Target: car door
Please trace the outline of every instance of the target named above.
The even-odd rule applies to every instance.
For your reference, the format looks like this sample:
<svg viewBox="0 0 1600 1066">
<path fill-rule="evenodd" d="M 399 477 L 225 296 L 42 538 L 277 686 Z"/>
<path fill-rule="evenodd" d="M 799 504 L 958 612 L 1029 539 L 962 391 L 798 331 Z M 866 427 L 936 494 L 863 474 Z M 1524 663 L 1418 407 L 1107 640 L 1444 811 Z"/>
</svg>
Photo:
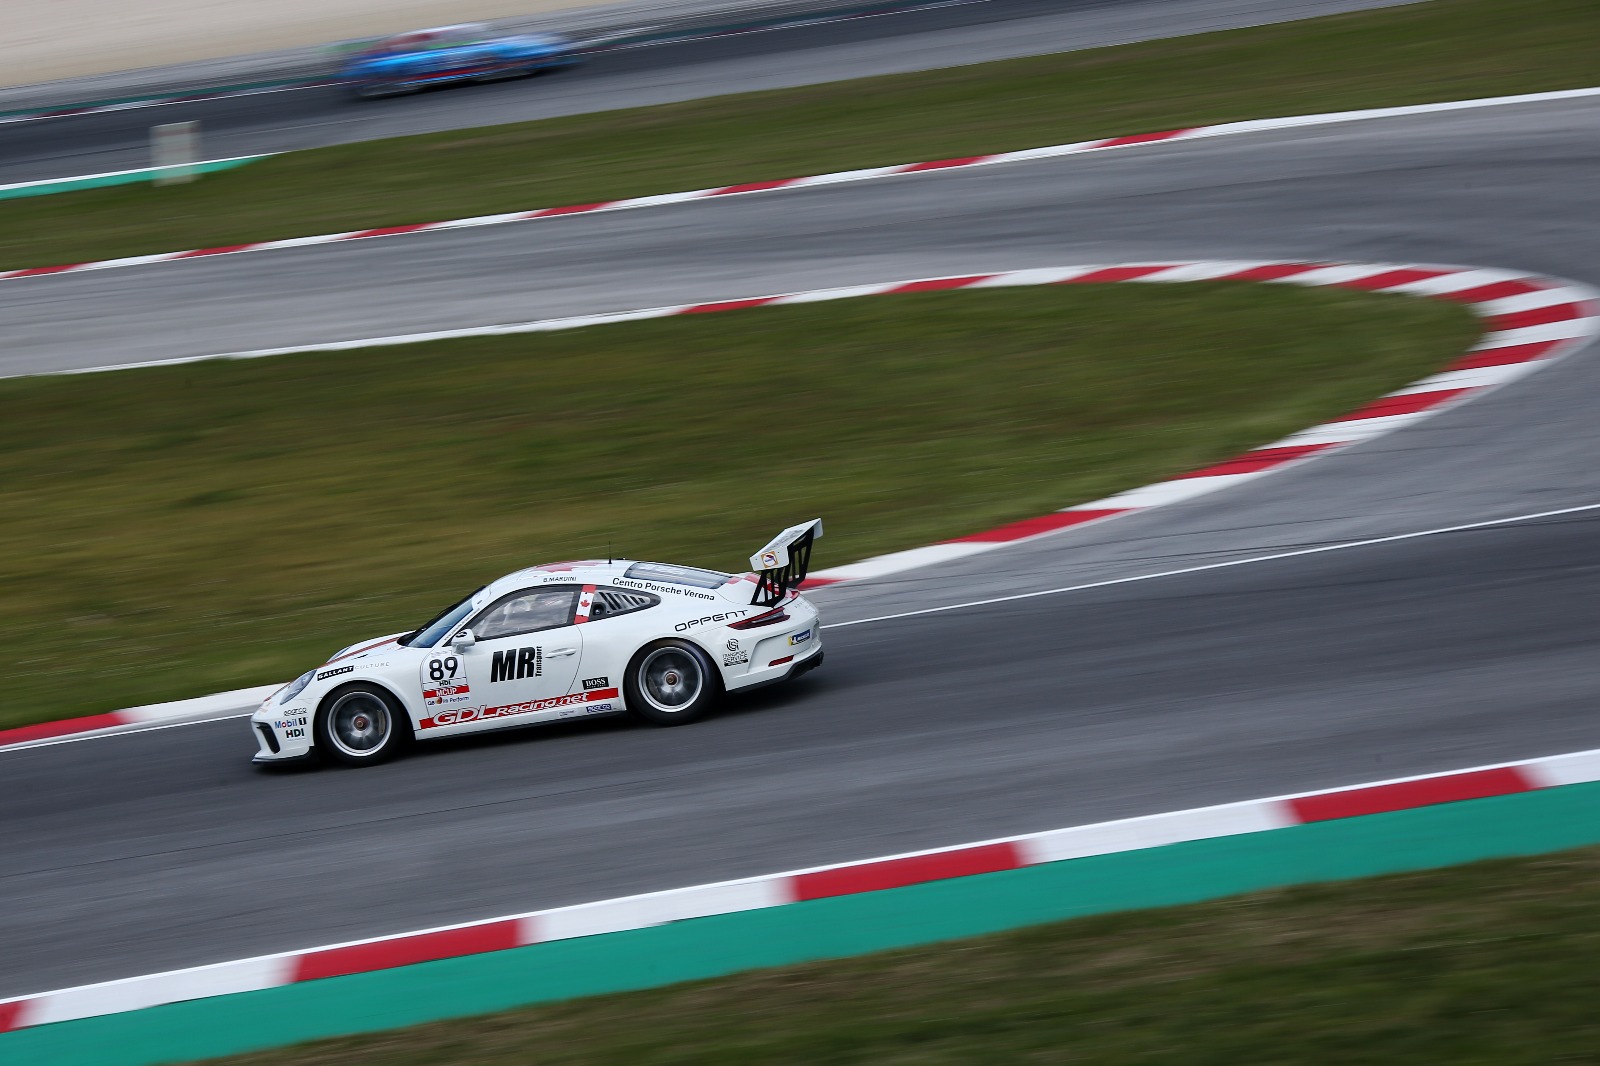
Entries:
<svg viewBox="0 0 1600 1066">
<path fill-rule="evenodd" d="M 463 628 L 474 633 L 472 646 L 459 649 L 448 640 L 432 651 L 422 663 L 419 682 L 427 715 L 418 726 L 423 731 L 439 729 L 468 731 L 563 717 L 582 656 L 583 635 L 573 616 L 580 588 L 574 584 L 531 587 L 503 596 L 474 615 Z"/>
</svg>

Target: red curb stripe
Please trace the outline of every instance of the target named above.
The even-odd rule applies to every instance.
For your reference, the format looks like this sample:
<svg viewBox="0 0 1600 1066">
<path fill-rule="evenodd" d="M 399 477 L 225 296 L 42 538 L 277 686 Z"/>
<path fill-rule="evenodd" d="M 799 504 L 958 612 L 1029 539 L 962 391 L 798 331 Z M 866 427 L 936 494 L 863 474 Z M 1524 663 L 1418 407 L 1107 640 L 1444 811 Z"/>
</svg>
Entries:
<svg viewBox="0 0 1600 1066">
<path fill-rule="evenodd" d="M 1541 359 L 1553 349 L 1563 343 L 1559 341 L 1546 341 L 1471 352 L 1446 366 L 1447 371 L 1462 370 L 1513 364 Z"/>
<path fill-rule="evenodd" d="M 773 302 L 778 297 L 764 297 L 739 300 L 725 301 L 693 305 L 682 308 L 678 313 L 683 314 L 712 313 L 764 306 Z"/>
<path fill-rule="evenodd" d="M 519 919 L 507 919 L 481 925 L 440 931 L 306 953 L 296 960 L 292 983 L 384 969 L 447 958 L 508 949 L 521 946 Z"/>
<path fill-rule="evenodd" d="M 1337 283 L 1332 287 L 1338 287 L 1372 291 L 1444 276 L 1455 272 L 1450 270 L 1412 269 L 1407 268 L 1386 271 L 1365 277 Z"/>
<path fill-rule="evenodd" d="M 173 257 L 178 259 L 197 258 L 236 253 L 254 248 L 256 244 L 237 244 L 239 245 L 223 246 L 190 250 L 178 253 Z"/>
<path fill-rule="evenodd" d="M 1548 290 L 1545 286 L 1522 280 L 1507 280 L 1477 286 L 1472 288 L 1450 292 L 1431 294 L 1433 298 L 1462 302 L 1473 303 Z"/>
<path fill-rule="evenodd" d="M 542 209 L 527 214 L 526 218 L 539 218 L 589 212 L 598 210 L 610 206 L 619 201 L 611 201 Z"/>
<path fill-rule="evenodd" d="M 17 278 L 47 275 L 76 270 L 88 265 L 88 263 L 73 263 L 51 266 L 20 269 L 9 273 L 8 278 Z"/>
<path fill-rule="evenodd" d="M 1287 801 L 1298 820 L 1303 823 L 1333 820 L 1531 791 L 1536 787 L 1515 767 L 1503 767 L 1302 797 Z"/>
<path fill-rule="evenodd" d="M 22 1028 L 21 1019 L 24 1009 L 28 1004 L 29 1000 L 20 1000 L 15 1002 L 0 1004 L 0 1033 L 9 1032 Z"/>
<path fill-rule="evenodd" d="M 791 886 L 796 902 L 876 891 L 939 880 L 1017 869 L 1025 865 L 1018 846 L 1010 841 L 952 851 L 874 862 L 796 875 L 791 878 Z"/>
<path fill-rule="evenodd" d="M 348 235 L 345 239 L 361 239 L 414 232 L 435 227 L 438 223 L 429 222 L 423 223 L 387 226 L 357 231 Z"/>
<path fill-rule="evenodd" d="M 1175 480 L 1256 472 L 1269 469 L 1336 446 L 1334 442 L 1258 449 L 1216 465 L 1176 476 Z"/>
<path fill-rule="evenodd" d="M 788 186 L 804 179 L 798 178 L 787 178 L 766 181 L 743 183 L 715 189 L 710 191 L 707 195 L 716 196 L 763 191 L 781 188 Z"/>
<path fill-rule="evenodd" d="M 932 279 L 905 283 L 886 290 L 886 294 L 899 294 L 956 289 L 967 287 L 995 276 L 989 274 L 948 278 Z"/>
<path fill-rule="evenodd" d="M 1585 309 L 1579 301 L 1569 302 L 1488 317 L 1484 321 L 1485 331 L 1491 332 L 1586 318 Z"/>
<path fill-rule="evenodd" d="M 1436 406 L 1464 393 L 1475 390 L 1471 388 L 1456 388 L 1384 397 L 1345 416 L 1328 420 L 1332 423 L 1413 413 Z"/>
<path fill-rule="evenodd" d="M 1281 264 L 1269 264 L 1245 269 L 1213 280 L 1232 280 L 1268 282 L 1296 276 L 1321 268 L 1327 264 L 1307 263 L 1283 263 Z"/>
<path fill-rule="evenodd" d="M 1112 267 L 1095 270 L 1083 275 L 1062 280 L 1054 284 L 1087 284 L 1110 283 L 1135 280 L 1171 269 L 1174 264 L 1161 265 Z"/>
<path fill-rule="evenodd" d="M 907 165 L 899 169 L 898 173 L 907 174 L 935 170 L 968 166 L 993 157 L 986 155 L 921 162 Z"/>
<path fill-rule="evenodd" d="M 1108 148 L 1167 140 L 1188 134 L 1201 127 L 1194 127 L 1123 136 L 1105 140 L 1098 144 L 1096 148 Z"/>
<path fill-rule="evenodd" d="M 126 724 L 126 720 L 117 711 L 101 714 L 47 722 L 0 730 L 0 746 L 51 738 Z"/>
<path fill-rule="evenodd" d="M 1125 512 L 1126 509 L 1106 509 L 1102 510 L 1079 510 L 1056 512 L 1012 523 L 993 529 L 948 540 L 942 543 L 984 543 L 1007 542 L 1078 525 Z"/>
</svg>

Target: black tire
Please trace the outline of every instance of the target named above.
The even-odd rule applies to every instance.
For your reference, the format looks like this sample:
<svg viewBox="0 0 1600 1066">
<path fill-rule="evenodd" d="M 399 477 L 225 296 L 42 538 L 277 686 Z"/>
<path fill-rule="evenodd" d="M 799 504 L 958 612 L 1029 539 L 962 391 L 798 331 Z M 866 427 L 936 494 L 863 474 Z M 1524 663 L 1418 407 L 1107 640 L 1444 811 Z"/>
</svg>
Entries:
<svg viewBox="0 0 1600 1066">
<path fill-rule="evenodd" d="M 394 756 L 411 737 L 409 717 L 392 695 L 379 686 L 358 682 L 339 687 L 324 697 L 314 720 L 314 736 L 317 749 L 326 756 L 344 765 L 361 766 L 383 762 Z"/>
<path fill-rule="evenodd" d="M 624 693 L 629 711 L 635 716 L 654 725 L 671 726 L 687 724 L 703 717 L 714 707 L 720 695 L 720 677 L 709 657 L 697 646 L 687 641 L 668 639 L 654 642 L 639 651 L 630 663 L 624 680 Z"/>
</svg>

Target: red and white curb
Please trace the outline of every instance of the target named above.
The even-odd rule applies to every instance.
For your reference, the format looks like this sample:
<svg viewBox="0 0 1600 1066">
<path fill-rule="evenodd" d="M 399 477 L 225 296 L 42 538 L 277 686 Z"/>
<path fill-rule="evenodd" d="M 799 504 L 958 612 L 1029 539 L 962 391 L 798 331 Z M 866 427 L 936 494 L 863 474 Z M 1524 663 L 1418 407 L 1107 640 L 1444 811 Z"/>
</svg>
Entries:
<svg viewBox="0 0 1600 1066">
<path fill-rule="evenodd" d="M 1461 303 L 1480 317 L 1486 330 L 1470 350 L 1438 373 L 1412 383 L 1357 410 L 1213 466 L 1102 499 L 954 539 L 815 572 L 806 587 L 884 576 L 994 550 L 1009 544 L 1092 522 L 1192 499 L 1408 425 L 1527 374 L 1600 335 L 1600 293 L 1571 281 L 1504 270 L 1438 265 L 1244 261 L 1230 260 L 1056 267 L 916 279 L 527 322 L 257 350 L 64 372 L 85 373 L 222 359 L 247 359 L 357 349 L 467 337 L 560 331 L 623 322 L 882 295 L 1043 285 L 1242 281 L 1413 295 Z"/>
<path fill-rule="evenodd" d="M 1521 377 L 1590 342 L 1600 331 L 1600 295 L 1590 288 L 1559 279 L 1489 269 L 1389 264 L 1354 264 L 1199 262 L 1031 271 L 907 283 L 886 291 L 901 292 L 941 288 L 983 288 L 1021 284 L 1071 284 L 1114 281 L 1125 282 L 1251 281 L 1414 295 L 1461 303 L 1480 317 L 1486 330 L 1470 350 L 1438 372 L 1391 392 L 1356 410 L 1212 466 L 1111 496 L 941 543 L 892 553 L 814 573 L 807 587 L 874 578 L 971 556 L 1089 523 L 1194 499 L 1399 429 Z"/>
<path fill-rule="evenodd" d="M 1512 763 L 1153 815 L 829 866 L 619 898 L 149 975 L 0 1000 L 0 1032 L 193 1000 L 568 939 L 636 929 L 703 917 L 768 908 L 1179 843 L 1264 832 L 1319 822 L 1600 781 L 1600 750 Z"/>
<path fill-rule="evenodd" d="M 940 543 L 879 556 L 813 573 L 807 588 L 884 576 L 982 553 L 1090 523 L 1196 498 L 1398 429 L 1527 374 L 1592 340 L 1600 331 L 1600 294 L 1574 283 L 1548 277 L 1481 268 L 1387 264 L 1207 261 L 1063 267 L 921 279 L 485 327 L 188 358 L 141 366 L 356 349 L 455 337 L 554 331 L 619 322 L 881 295 L 1036 285 L 1245 281 L 1407 294 L 1462 303 L 1483 319 L 1485 331 L 1473 347 L 1438 373 L 1412 383 L 1357 410 L 1213 466 L 1119 494 Z M 68 736 L 230 716 L 277 685 L 168 704 L 0 731 L 0 748 L 56 742 Z"/>
<path fill-rule="evenodd" d="M 133 707 L 105 713 L 0 730 L 0 749 L 24 746 L 38 746 L 70 738 L 135 731 L 162 726 L 214 720 L 252 712 L 266 697 L 283 686 L 275 684 L 227 691 L 190 699 Z"/>
<path fill-rule="evenodd" d="M 2 270 L 0 280 L 85 272 L 280 249 L 306 247 L 406 234 L 464 229 L 594 213 L 634 210 L 730 196 L 789 190 L 1043 159 L 1164 142 L 1200 139 L 1367 120 L 1432 114 L 1489 107 L 1567 100 L 1600 95 L 1600 86 L 1529 94 L 1226 123 L 1099 139 L 1007 152 L 862 169 L 567 206 L 552 207 L 442 221 L 385 226 L 337 233 L 150 254 L 115 259 Z"/>
</svg>

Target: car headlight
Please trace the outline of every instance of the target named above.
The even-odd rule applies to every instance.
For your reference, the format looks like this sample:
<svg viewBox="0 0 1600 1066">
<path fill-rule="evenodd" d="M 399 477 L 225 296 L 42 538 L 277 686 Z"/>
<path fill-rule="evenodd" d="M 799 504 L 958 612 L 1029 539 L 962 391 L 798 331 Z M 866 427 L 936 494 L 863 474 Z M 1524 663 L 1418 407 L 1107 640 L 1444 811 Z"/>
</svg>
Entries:
<svg viewBox="0 0 1600 1066">
<path fill-rule="evenodd" d="M 315 669 L 308 671 L 286 686 L 279 698 L 278 703 L 287 703 L 302 693 L 312 680 L 316 672 Z"/>
</svg>

